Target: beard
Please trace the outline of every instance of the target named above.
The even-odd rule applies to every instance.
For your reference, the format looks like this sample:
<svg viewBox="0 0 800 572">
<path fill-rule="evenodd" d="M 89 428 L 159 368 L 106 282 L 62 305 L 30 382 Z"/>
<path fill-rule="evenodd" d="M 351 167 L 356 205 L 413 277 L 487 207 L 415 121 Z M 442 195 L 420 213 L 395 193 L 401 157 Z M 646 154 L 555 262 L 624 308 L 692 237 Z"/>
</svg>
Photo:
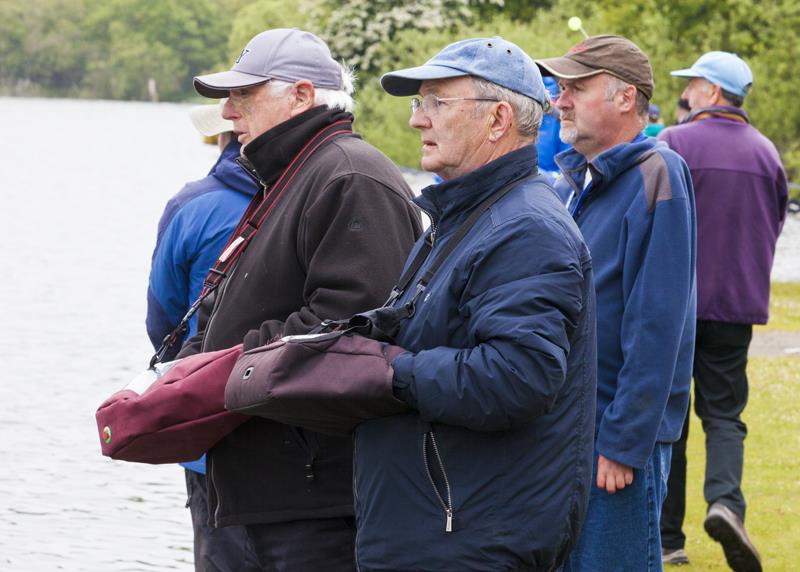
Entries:
<svg viewBox="0 0 800 572">
<path fill-rule="evenodd" d="M 576 127 L 572 126 L 567 127 L 562 123 L 560 127 L 559 138 L 565 143 L 572 145 L 575 143 L 578 137 L 578 132 Z"/>
</svg>

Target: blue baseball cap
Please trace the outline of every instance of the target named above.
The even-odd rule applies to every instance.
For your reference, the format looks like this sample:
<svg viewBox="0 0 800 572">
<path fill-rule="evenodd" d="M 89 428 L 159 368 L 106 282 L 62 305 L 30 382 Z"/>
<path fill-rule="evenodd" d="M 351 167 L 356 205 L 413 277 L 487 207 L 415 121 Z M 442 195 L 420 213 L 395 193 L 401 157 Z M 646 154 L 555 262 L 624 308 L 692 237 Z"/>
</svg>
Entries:
<svg viewBox="0 0 800 572">
<path fill-rule="evenodd" d="M 692 78 L 703 78 L 712 83 L 720 86 L 727 92 L 744 97 L 750 90 L 753 80 L 752 72 L 746 62 L 733 53 L 718 51 L 712 51 L 704 54 L 689 68 L 670 72 L 672 76 Z"/>
<path fill-rule="evenodd" d="M 380 80 L 383 89 L 391 95 L 404 96 L 417 94 L 422 81 L 467 76 L 475 76 L 533 99 L 542 104 L 546 101 L 545 90 L 540 72 L 533 60 L 523 50 L 513 43 L 498 36 L 491 38 L 472 38 L 450 44 L 421 66 L 385 73 Z"/>
</svg>

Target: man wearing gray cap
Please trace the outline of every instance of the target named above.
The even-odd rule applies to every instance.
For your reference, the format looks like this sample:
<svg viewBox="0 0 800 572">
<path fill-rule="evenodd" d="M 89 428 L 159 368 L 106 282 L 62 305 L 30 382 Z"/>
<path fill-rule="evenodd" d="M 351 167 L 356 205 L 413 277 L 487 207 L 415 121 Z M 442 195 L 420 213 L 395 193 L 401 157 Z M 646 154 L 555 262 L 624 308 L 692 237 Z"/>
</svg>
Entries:
<svg viewBox="0 0 800 572">
<path fill-rule="evenodd" d="M 331 58 L 327 45 L 314 35 L 297 29 L 273 29 L 257 35 L 248 43 L 230 71 L 195 77 L 195 89 L 210 98 L 229 97 L 223 111 L 243 148 L 240 163 L 261 188 L 221 256 L 223 280 L 201 308 L 197 335 L 183 347 L 178 357 L 243 344 L 246 351 L 280 336 L 306 333 L 325 319 L 338 319 L 379 306 L 385 300 L 420 229 L 419 217 L 408 201 L 412 196 L 398 169 L 382 154 L 352 132 L 352 79 L 348 71 Z M 352 439 L 318 434 L 265 419 L 253 417 L 207 452 L 207 479 L 210 519 L 213 526 L 243 525 L 264 571 L 353 571 Z"/>
<path fill-rule="evenodd" d="M 410 126 L 420 131 L 423 168 L 441 175 L 443 182 L 424 189 L 415 202 L 431 216 L 431 229 L 417 244 L 409 261 L 408 287 L 394 291 L 391 306 L 411 309 L 411 316 L 402 322 L 395 342 L 407 350 L 393 360 L 393 393 L 411 407 L 410 413 L 365 422 L 355 429 L 355 490 L 357 521 L 357 559 L 360 571 L 551 571 L 562 565 L 580 529 L 589 485 L 595 385 L 595 323 L 591 260 L 577 227 L 544 178 L 537 176 L 536 137 L 547 101 L 541 77 L 533 61 L 519 47 L 499 37 L 466 39 L 448 46 L 422 66 L 386 73 L 380 83 L 391 95 L 412 96 Z"/>
<path fill-rule="evenodd" d="M 731 52 L 712 51 L 703 55 L 689 68 L 671 72 L 673 76 L 689 78 L 682 97 L 689 101 L 691 112 L 684 124 L 666 130 L 658 136 L 685 159 L 691 171 L 696 195 L 698 231 L 698 295 L 697 332 L 694 357 L 695 407 L 706 435 L 706 464 L 704 494 L 709 509 L 703 526 L 712 538 L 721 543 L 729 565 L 738 572 L 761 571 L 760 558 L 744 527 L 746 504 L 741 488 L 746 427 L 741 418 L 749 395 L 746 365 L 753 324 L 765 324 L 768 318 L 770 275 L 777 239 L 785 219 L 788 197 L 786 176 L 775 146 L 752 125 L 741 107 L 754 79 L 748 64 Z M 685 514 L 686 445 L 689 421 L 688 413 L 681 438 L 674 446 L 668 489 L 661 521 L 664 562 L 688 563 L 682 526 Z"/>
<path fill-rule="evenodd" d="M 647 56 L 626 38 L 605 35 L 586 38 L 561 57 L 536 61 L 544 73 L 556 76 L 562 89 L 557 105 L 561 113 L 561 137 L 574 148 L 555 157 L 564 177 L 556 184 L 591 250 L 596 279 L 598 335 L 598 363 L 596 425 L 593 480 L 585 526 L 564 570 L 592 572 L 618 570 L 643 572 L 662 569 L 658 520 L 664 496 L 672 442 L 678 439 L 688 403 L 695 318 L 695 237 L 694 204 L 688 169 L 680 157 L 665 145 L 643 135 L 653 88 L 652 71 Z"/>
</svg>

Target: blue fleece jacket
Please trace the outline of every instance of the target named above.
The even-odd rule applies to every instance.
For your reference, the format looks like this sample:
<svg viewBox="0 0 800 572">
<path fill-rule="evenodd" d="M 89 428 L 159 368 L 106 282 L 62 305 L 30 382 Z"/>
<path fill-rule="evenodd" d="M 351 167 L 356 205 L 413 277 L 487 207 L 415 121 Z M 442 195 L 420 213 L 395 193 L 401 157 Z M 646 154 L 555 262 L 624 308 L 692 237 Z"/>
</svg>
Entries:
<svg viewBox="0 0 800 572">
<path fill-rule="evenodd" d="M 234 160 L 239 156 L 240 145 L 235 139 L 224 149 L 217 162 L 205 178 L 189 183 L 168 201 L 158 226 L 157 240 L 152 259 L 147 295 L 146 330 L 154 347 L 158 349 L 163 338 L 175 328 L 199 294 L 208 271 L 213 265 L 257 190 L 256 184 Z M 186 340 L 196 333 L 197 314 L 190 321 Z M 204 463 L 186 463 L 186 467 L 201 473 L 205 472 Z M 164 359 L 172 359 L 182 345 L 178 341 Z"/>
<path fill-rule="evenodd" d="M 679 438 L 688 405 L 693 356 L 696 307 L 696 283 L 695 279 L 696 233 L 694 198 L 689 170 L 684 161 L 663 143 L 640 135 L 633 142 L 620 144 L 598 155 L 589 163 L 575 150 L 566 151 L 555 158 L 565 176 L 555 185 L 563 200 L 573 196 L 569 208 L 581 203 L 574 215 L 592 255 L 597 296 L 598 342 L 598 385 L 596 427 L 596 450 L 605 457 L 636 468 L 643 468 L 656 442 L 674 442 Z M 587 168 L 591 173 L 591 184 L 582 196 Z"/>
</svg>

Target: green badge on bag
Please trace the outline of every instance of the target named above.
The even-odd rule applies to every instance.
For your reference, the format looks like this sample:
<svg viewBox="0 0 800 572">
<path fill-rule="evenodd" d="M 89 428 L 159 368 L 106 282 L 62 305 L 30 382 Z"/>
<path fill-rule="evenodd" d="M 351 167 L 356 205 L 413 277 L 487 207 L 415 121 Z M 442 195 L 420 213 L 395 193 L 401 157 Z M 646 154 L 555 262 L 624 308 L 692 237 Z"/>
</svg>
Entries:
<svg viewBox="0 0 800 572">
<path fill-rule="evenodd" d="M 103 439 L 106 444 L 110 444 L 112 436 L 110 427 L 109 426 L 105 426 L 103 430 Z"/>
</svg>

